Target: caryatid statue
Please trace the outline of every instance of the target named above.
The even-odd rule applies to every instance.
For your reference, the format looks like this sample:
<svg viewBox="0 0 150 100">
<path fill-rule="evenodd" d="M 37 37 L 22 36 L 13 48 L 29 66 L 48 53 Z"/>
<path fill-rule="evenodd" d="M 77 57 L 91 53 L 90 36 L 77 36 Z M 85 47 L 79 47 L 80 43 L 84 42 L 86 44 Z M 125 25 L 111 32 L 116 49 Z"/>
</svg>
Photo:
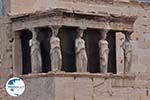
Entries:
<svg viewBox="0 0 150 100">
<path fill-rule="evenodd" d="M 60 26 L 50 26 L 50 27 L 52 31 L 52 37 L 50 39 L 50 44 L 51 48 L 50 52 L 51 62 L 51 70 L 55 72 L 57 71 L 61 71 L 62 63 L 62 57 L 61 53 L 60 40 L 57 36 L 59 31 Z"/>
<path fill-rule="evenodd" d="M 75 42 L 75 46 L 76 60 L 76 68 L 77 72 L 87 72 L 87 65 L 88 61 L 85 47 L 85 42 L 82 38 L 84 30 L 85 29 L 78 28 L 77 30 L 78 34 L 76 39 Z"/>
<path fill-rule="evenodd" d="M 29 42 L 29 46 L 31 47 L 31 64 L 32 68 L 30 69 L 32 69 L 32 73 L 37 73 L 42 71 L 42 63 L 41 56 L 40 43 L 37 39 L 38 30 L 36 29 L 30 29 L 30 30 L 32 33 L 32 38 Z"/>
<path fill-rule="evenodd" d="M 109 53 L 108 42 L 106 40 L 107 34 L 109 30 L 107 29 L 105 29 L 99 32 L 101 32 L 101 39 L 98 44 L 99 46 L 99 55 L 100 69 L 101 73 L 107 73 L 108 71 L 108 61 Z"/>
<path fill-rule="evenodd" d="M 127 32 L 124 32 L 125 36 L 125 40 L 121 46 L 124 52 L 124 73 L 129 73 L 131 69 L 132 61 L 132 46 L 130 41 L 131 39 L 131 33 Z"/>
</svg>

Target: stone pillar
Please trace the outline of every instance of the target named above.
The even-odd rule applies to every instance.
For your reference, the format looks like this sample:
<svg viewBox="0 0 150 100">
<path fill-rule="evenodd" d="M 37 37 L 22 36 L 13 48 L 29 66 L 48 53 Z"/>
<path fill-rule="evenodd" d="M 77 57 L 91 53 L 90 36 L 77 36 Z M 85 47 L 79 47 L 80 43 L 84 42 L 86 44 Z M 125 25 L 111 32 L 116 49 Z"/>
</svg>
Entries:
<svg viewBox="0 0 150 100">
<path fill-rule="evenodd" d="M 22 74 L 23 70 L 22 54 L 21 41 L 20 36 L 20 32 L 14 32 L 15 35 L 14 36 L 13 49 L 13 71 L 14 75 Z"/>
<path fill-rule="evenodd" d="M 37 73 L 42 72 L 42 63 L 41 56 L 40 43 L 37 39 L 38 31 L 37 29 L 30 29 L 30 30 L 32 33 L 32 38 L 29 42 L 29 46 L 31 47 L 31 61 L 32 73 Z"/>
<path fill-rule="evenodd" d="M 123 33 L 125 36 L 125 40 L 121 46 L 124 52 L 124 73 L 130 73 L 131 69 L 132 61 L 132 45 L 130 39 L 131 41 L 131 36 L 132 32 L 123 32 Z"/>
<path fill-rule="evenodd" d="M 99 56 L 100 68 L 100 72 L 103 73 L 107 73 L 108 71 L 108 61 L 109 53 L 108 42 L 106 40 L 107 34 L 109 30 L 107 29 L 105 29 L 99 32 L 101 32 L 101 39 L 98 44 L 99 46 Z"/>
<path fill-rule="evenodd" d="M 83 33 L 85 29 L 78 28 L 77 30 L 78 34 L 76 39 L 75 42 L 75 47 L 76 51 L 75 49 L 76 55 L 76 68 L 77 72 L 87 72 L 87 65 L 88 61 L 86 52 L 85 47 L 85 41 L 81 38 L 83 37 Z"/>
<path fill-rule="evenodd" d="M 60 44 L 60 40 L 57 36 L 60 28 L 60 26 L 55 26 L 57 25 L 53 26 L 50 26 L 50 27 L 52 31 L 52 37 L 50 39 L 50 44 L 51 50 L 50 50 L 51 64 L 51 70 L 55 72 L 57 71 L 61 71 L 62 65 L 62 57 Z"/>
</svg>

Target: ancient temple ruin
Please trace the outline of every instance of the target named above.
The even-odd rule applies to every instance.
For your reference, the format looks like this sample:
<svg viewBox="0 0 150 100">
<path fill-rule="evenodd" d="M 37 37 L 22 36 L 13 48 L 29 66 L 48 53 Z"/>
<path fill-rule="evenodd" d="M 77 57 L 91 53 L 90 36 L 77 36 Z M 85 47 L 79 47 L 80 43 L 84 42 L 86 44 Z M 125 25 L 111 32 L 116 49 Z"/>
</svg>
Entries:
<svg viewBox="0 0 150 100">
<path fill-rule="evenodd" d="M 51 100 L 149 100 L 150 96 L 150 85 L 149 81 L 150 63 L 149 64 L 150 54 L 149 52 L 150 48 L 150 36 L 149 32 L 150 20 L 150 4 L 145 2 L 133 0 L 3 0 L 4 6 L 4 13 L 0 20 L 1 25 L 0 40 L 0 100 Z M 4 90 L 4 85 L 8 78 L 13 76 L 17 76 L 21 78 L 25 81 L 26 87 L 25 93 L 21 96 L 17 98 L 10 97 Z M 5 98 L 4 95 L 8 95 Z"/>
<path fill-rule="evenodd" d="M 61 9 L 54 9 L 47 12 L 42 13 L 42 12 L 29 15 L 13 16 L 11 17 L 13 30 L 15 38 L 14 39 L 16 45 L 14 45 L 17 50 L 14 56 L 16 58 L 15 62 L 15 74 L 22 74 L 38 72 L 45 72 L 54 71 L 77 72 L 89 72 L 98 73 L 102 72 L 106 73 L 109 72 L 113 73 L 117 73 L 116 66 L 116 57 L 115 59 L 116 51 L 115 47 L 116 42 L 115 38 L 116 34 L 124 34 L 125 38 L 123 46 L 124 54 L 125 59 L 124 60 L 125 64 L 124 65 L 125 69 L 130 69 L 131 65 L 131 56 L 128 45 L 131 45 L 129 37 L 133 32 L 133 25 L 136 19 L 136 16 L 121 16 L 113 14 L 109 14 L 106 12 L 91 12 L 75 11 L 73 12 L 69 10 Z M 126 73 L 130 72 L 130 70 L 125 70 Z M 120 31 L 122 33 L 116 33 Z M 35 54 L 31 53 L 35 51 Z M 19 61 L 17 58 L 20 58 Z M 22 68 L 19 67 L 22 66 Z"/>
</svg>

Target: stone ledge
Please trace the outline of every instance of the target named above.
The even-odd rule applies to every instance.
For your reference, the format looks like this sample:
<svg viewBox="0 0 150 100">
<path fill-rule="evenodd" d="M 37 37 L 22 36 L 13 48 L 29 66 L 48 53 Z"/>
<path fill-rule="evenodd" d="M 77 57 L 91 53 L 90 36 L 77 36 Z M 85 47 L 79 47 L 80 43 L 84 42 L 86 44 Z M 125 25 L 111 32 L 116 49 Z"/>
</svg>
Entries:
<svg viewBox="0 0 150 100">
<path fill-rule="evenodd" d="M 98 17 L 112 20 L 112 21 L 120 19 L 119 21 L 127 22 L 130 23 L 134 23 L 134 22 L 137 18 L 137 16 L 129 16 L 125 15 L 113 14 L 109 13 L 104 11 L 105 12 L 90 11 L 74 10 L 65 9 L 61 8 L 56 8 L 52 9 L 44 11 L 39 11 L 32 13 L 28 13 L 13 15 L 10 14 L 10 17 L 13 23 L 14 22 L 17 20 L 17 21 L 21 19 L 34 18 L 38 18 L 46 16 L 54 16 L 61 15 L 61 17 L 64 13 L 64 15 L 67 14 L 67 15 L 70 14 L 74 14 L 74 18 L 76 14 L 77 15 L 81 15 L 80 16 L 82 15 L 86 17 L 86 16 L 90 17 L 90 16 L 94 17 L 93 16 L 97 17 L 95 18 L 98 19 Z"/>
<path fill-rule="evenodd" d="M 108 23 L 111 29 L 111 30 L 120 31 L 128 31 L 132 32 L 133 30 L 133 24 L 135 21 L 137 17 L 136 16 L 132 16 L 113 14 L 108 14 L 104 12 L 103 13 L 101 12 L 98 14 L 91 14 L 90 16 L 90 12 L 78 11 L 73 12 L 71 11 L 60 9 L 53 9 L 53 10 L 45 12 L 41 12 L 30 14 L 32 15 L 26 15 L 19 17 L 18 15 L 18 18 L 12 17 L 12 30 L 15 31 L 19 31 L 27 28 L 31 28 L 46 27 L 50 25 L 56 25 L 67 26 L 76 27 L 83 26 L 83 25 L 88 28 L 101 29 L 105 29 L 106 27 L 106 21 L 109 21 L 109 23 Z M 65 16 L 65 19 L 62 19 L 63 16 Z M 82 23 L 83 20 L 85 23 Z M 74 17 L 72 15 L 73 13 Z M 88 19 L 91 18 L 91 20 Z M 86 23 L 86 25 L 84 24 Z"/>
<path fill-rule="evenodd" d="M 50 72 L 48 73 L 38 73 L 23 75 L 16 75 L 16 76 L 26 80 L 41 78 L 63 78 L 61 79 L 66 78 L 73 78 L 74 80 L 80 78 L 82 79 L 87 78 L 93 80 L 95 79 L 110 80 L 111 84 L 111 85 L 113 88 L 122 87 L 138 88 L 142 89 L 141 88 L 147 89 L 145 88 L 150 88 L 149 80 L 143 80 L 141 77 L 140 79 L 141 75 L 133 74 L 122 74 L 120 75 L 109 73 L 104 74 L 100 73 L 79 73 L 75 72 L 71 73 L 61 72 L 54 73 L 56 72 Z"/>
<path fill-rule="evenodd" d="M 150 88 L 144 87 L 147 85 L 143 82 L 138 80 L 136 80 L 136 75 L 134 74 L 125 74 L 117 75 L 109 73 L 104 74 L 100 73 L 75 73 L 56 72 L 58 73 L 52 72 L 48 72 L 50 73 L 40 73 L 25 75 L 19 75 L 17 76 L 23 78 L 24 81 L 27 87 L 23 96 L 15 100 L 24 100 L 28 99 L 29 100 L 31 99 L 35 100 L 40 100 L 44 98 L 52 98 L 52 100 L 105 100 L 102 98 L 109 97 L 111 98 L 115 97 L 119 97 L 124 98 L 123 100 L 131 100 L 132 97 L 135 96 L 138 98 L 140 98 L 138 94 L 142 93 L 143 98 L 147 92 L 145 91 L 149 89 Z M 116 99 L 118 100 L 122 100 L 123 99 Z M 147 100 L 149 99 L 145 99 L 143 100 Z M 126 95 L 129 94 L 131 95 Z M 46 97 L 44 96 L 47 95 Z M 127 98 L 129 99 L 124 99 Z M 113 99 L 108 99 L 111 100 Z"/>
<path fill-rule="evenodd" d="M 104 73 L 87 73 L 89 72 L 85 73 L 79 73 L 75 72 L 71 73 L 65 72 L 56 72 L 58 73 L 52 72 L 48 72 L 50 73 L 36 73 L 24 75 L 16 75 L 16 76 L 27 79 L 30 78 L 46 77 L 56 76 L 57 77 L 76 77 L 74 78 L 79 77 L 83 77 L 96 78 L 94 77 L 99 78 L 107 78 L 122 79 L 133 79 L 134 80 L 135 79 L 135 75 L 133 74 L 123 74 L 119 75 L 110 73 L 102 74 Z"/>
</svg>

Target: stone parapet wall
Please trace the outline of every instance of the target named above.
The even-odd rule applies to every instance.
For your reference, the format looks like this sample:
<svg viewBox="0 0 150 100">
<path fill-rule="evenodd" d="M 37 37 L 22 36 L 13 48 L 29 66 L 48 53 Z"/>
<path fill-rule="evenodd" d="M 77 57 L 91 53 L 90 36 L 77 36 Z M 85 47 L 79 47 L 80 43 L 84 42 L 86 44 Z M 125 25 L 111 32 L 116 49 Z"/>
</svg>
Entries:
<svg viewBox="0 0 150 100">
<path fill-rule="evenodd" d="M 103 74 L 96 74 L 82 73 L 84 74 L 76 73 L 65 73 L 61 73 L 35 74 L 30 75 L 20 76 L 24 80 L 26 85 L 26 89 L 24 94 L 18 98 L 14 98 L 13 100 L 64 100 L 149 100 L 150 96 L 150 87 L 149 80 L 143 78 L 143 75 L 133 75 L 135 74 L 127 75 L 123 75 Z M 149 75 L 147 75 L 147 79 Z"/>
</svg>

